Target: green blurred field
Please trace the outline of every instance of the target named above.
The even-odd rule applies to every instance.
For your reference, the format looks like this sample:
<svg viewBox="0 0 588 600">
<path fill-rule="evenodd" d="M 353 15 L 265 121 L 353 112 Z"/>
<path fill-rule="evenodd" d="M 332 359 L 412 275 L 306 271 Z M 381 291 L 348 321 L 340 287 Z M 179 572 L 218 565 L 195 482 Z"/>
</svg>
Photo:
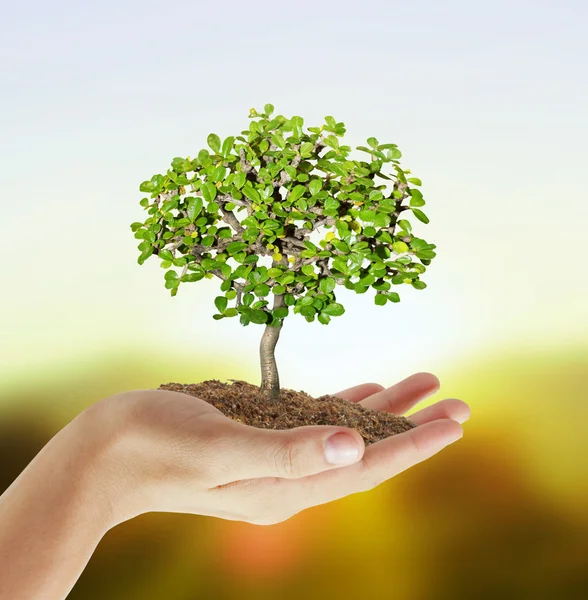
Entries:
<svg viewBox="0 0 588 600">
<path fill-rule="evenodd" d="M 108 533 L 70 597 L 74 600 L 117 599 L 189 600 L 362 598 L 379 599 L 499 599 L 571 600 L 588 598 L 588 443 L 586 438 L 588 349 L 582 348 L 549 356 L 522 351 L 499 357 L 480 357 L 439 374 L 443 389 L 471 403 L 473 415 L 463 439 L 436 457 L 373 491 L 304 512 L 284 524 L 267 527 L 182 515 L 145 515 Z M 256 381 L 256 373 L 243 372 L 231 365 L 207 365 L 196 356 L 128 361 L 123 355 L 27 377 L 19 376 L 0 389 L 0 491 L 4 490 L 54 433 L 83 408 L 105 396 L 125 389 L 157 387 L 160 383 L 234 377 Z"/>
</svg>

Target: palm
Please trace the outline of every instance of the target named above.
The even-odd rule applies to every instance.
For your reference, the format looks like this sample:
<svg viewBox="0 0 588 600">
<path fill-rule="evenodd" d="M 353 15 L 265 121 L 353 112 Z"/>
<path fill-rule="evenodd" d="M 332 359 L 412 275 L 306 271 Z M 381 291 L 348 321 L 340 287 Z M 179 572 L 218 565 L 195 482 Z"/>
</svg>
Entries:
<svg viewBox="0 0 588 600">
<path fill-rule="evenodd" d="M 310 506 L 326 503 L 351 494 L 371 489 L 412 466 L 430 457 L 441 449 L 439 442 L 452 434 L 458 435 L 461 431 L 460 423 L 469 418 L 469 406 L 462 401 L 455 399 L 444 399 L 409 416 L 419 426 L 414 429 L 378 442 L 366 448 L 363 458 L 358 463 L 299 478 L 266 477 L 237 481 L 217 487 L 214 492 L 222 502 L 224 492 L 233 494 L 239 490 L 259 498 L 261 502 L 280 503 L 283 507 L 282 521 Z M 337 396 L 375 410 L 381 410 L 401 415 L 406 413 L 422 400 L 438 390 L 440 381 L 434 376 L 424 372 L 412 376 L 389 388 L 370 383 L 359 385 L 340 392 Z M 305 498 L 305 506 L 297 505 L 291 498 Z"/>
</svg>

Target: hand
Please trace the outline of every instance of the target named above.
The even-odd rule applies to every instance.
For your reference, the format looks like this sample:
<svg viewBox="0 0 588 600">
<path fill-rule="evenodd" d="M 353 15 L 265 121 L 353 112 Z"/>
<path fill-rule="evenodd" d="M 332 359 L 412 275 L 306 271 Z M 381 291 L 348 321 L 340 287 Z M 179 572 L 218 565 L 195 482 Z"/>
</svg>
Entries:
<svg viewBox="0 0 588 600">
<path fill-rule="evenodd" d="M 230 419 L 205 401 L 181 393 L 159 390 L 123 392 L 97 403 L 81 415 L 95 434 L 98 427 L 108 441 L 101 453 L 111 475 L 108 494 L 114 522 L 120 522 L 146 512 L 161 511 L 199 514 L 263 525 L 278 523 L 309 507 L 329 502 L 354 493 L 370 490 L 410 467 L 430 457 L 463 435 L 461 423 L 469 418 L 469 406 L 460 400 L 443 400 L 410 416 L 419 427 L 376 443 L 366 449 L 359 433 L 345 427 L 309 426 L 283 431 L 257 429 Z M 404 414 L 420 401 L 439 389 L 439 381 L 435 376 L 421 372 L 387 389 L 377 384 L 363 384 L 335 394 L 369 408 Z M 335 446 L 326 441 L 334 435 Z"/>
</svg>

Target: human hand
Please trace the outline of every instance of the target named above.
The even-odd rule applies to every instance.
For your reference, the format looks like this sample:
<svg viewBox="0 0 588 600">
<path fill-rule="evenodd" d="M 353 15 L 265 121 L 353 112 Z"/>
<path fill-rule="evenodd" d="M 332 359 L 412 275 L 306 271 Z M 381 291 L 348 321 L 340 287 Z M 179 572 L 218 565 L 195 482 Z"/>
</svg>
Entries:
<svg viewBox="0 0 588 600">
<path fill-rule="evenodd" d="M 206 402 L 181 393 L 161 390 L 123 392 L 97 403 L 81 415 L 95 432 L 98 427 L 107 440 L 102 455 L 110 474 L 109 502 L 116 523 L 146 512 L 179 512 L 206 515 L 264 525 L 278 523 L 307 508 L 371 489 L 410 467 L 430 457 L 463 435 L 461 423 L 469 418 L 469 407 L 463 401 L 452 399 L 443 400 L 409 416 L 419 427 L 373 444 L 367 448 L 358 432 L 344 427 L 326 426 L 309 426 L 288 430 L 267 430 L 255 428 L 230 419 Z M 440 384 L 435 376 L 421 372 L 387 389 L 377 384 L 362 384 L 335 395 L 369 408 L 403 414 L 437 390 Z M 327 439 L 335 434 L 340 452 L 338 465 L 327 462 L 337 458 L 334 449 L 328 450 Z"/>
</svg>

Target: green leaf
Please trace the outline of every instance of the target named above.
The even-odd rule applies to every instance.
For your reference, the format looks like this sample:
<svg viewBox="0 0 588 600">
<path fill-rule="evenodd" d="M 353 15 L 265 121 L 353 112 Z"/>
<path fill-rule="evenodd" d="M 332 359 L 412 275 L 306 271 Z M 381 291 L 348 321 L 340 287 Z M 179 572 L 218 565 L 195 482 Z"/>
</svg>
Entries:
<svg viewBox="0 0 588 600">
<path fill-rule="evenodd" d="M 345 310 L 342 304 L 336 303 L 331 303 L 324 308 L 322 312 L 330 316 L 340 316 L 344 314 Z"/>
<path fill-rule="evenodd" d="M 265 116 L 268 117 L 274 112 L 274 107 L 272 104 L 268 103 L 269 104 L 265 104 L 264 108 Z"/>
<path fill-rule="evenodd" d="M 251 322 L 258 324 L 264 324 L 268 321 L 268 317 L 269 317 L 268 313 L 262 310 L 251 310 L 247 312 Z"/>
<path fill-rule="evenodd" d="M 326 325 L 330 322 L 331 319 L 332 318 L 322 312 L 317 316 L 319 322 Z"/>
<path fill-rule="evenodd" d="M 207 138 L 207 142 L 210 148 L 216 153 L 220 152 L 221 144 L 220 139 L 217 134 L 212 133 L 210 134 L 209 134 Z"/>
<path fill-rule="evenodd" d="M 249 281 L 255 284 L 261 283 L 262 277 L 261 271 L 257 271 L 255 270 L 250 273 L 249 277 Z"/>
<path fill-rule="evenodd" d="M 272 134 L 271 133 L 270 138 L 277 147 L 283 150 L 286 144 L 285 141 L 283 137 L 279 132 L 276 132 Z"/>
<path fill-rule="evenodd" d="M 284 298 L 284 302 L 286 306 L 292 306 L 294 305 L 296 301 L 294 296 L 291 294 L 285 294 Z"/>
<path fill-rule="evenodd" d="M 409 233 L 412 231 L 412 227 L 411 223 L 407 220 L 402 219 L 398 221 L 398 224 L 401 228 Z"/>
<path fill-rule="evenodd" d="M 337 239 L 334 239 L 329 242 L 339 251 L 345 254 L 349 253 L 349 247 L 346 243 L 342 241 Z"/>
<path fill-rule="evenodd" d="M 209 166 L 212 162 L 212 160 L 209 153 L 207 149 L 203 149 L 199 151 L 198 156 L 198 160 L 201 164 L 201 165 L 205 167 Z"/>
<path fill-rule="evenodd" d="M 373 222 L 376 216 L 376 214 L 373 210 L 367 209 L 360 211 L 359 217 L 365 222 Z"/>
<path fill-rule="evenodd" d="M 233 183 L 237 189 L 241 189 L 245 183 L 246 179 L 246 174 L 243 172 L 238 172 L 235 176 L 233 180 Z"/>
<path fill-rule="evenodd" d="M 247 244 L 243 242 L 232 242 L 226 247 L 226 251 L 230 254 L 234 254 L 248 247 L 248 244 Z"/>
<path fill-rule="evenodd" d="M 308 187 L 312 196 L 316 195 L 322 188 L 322 181 L 319 179 L 312 179 L 309 184 Z"/>
<path fill-rule="evenodd" d="M 335 288 L 336 287 L 336 283 L 334 279 L 329 277 L 325 277 L 327 278 L 321 278 L 319 285 L 320 290 L 324 293 L 327 294 L 331 293 Z"/>
<path fill-rule="evenodd" d="M 295 280 L 295 276 L 293 273 L 289 272 L 283 275 L 283 276 L 279 278 L 279 283 L 283 285 L 287 285 L 294 282 Z"/>
<path fill-rule="evenodd" d="M 222 147 L 222 155 L 225 159 L 226 158 L 228 157 L 233 147 L 235 138 L 232 136 L 228 136 L 224 141 Z"/>
<path fill-rule="evenodd" d="M 315 299 L 314 296 L 307 295 L 298 300 L 297 305 L 300 306 L 308 306 L 313 305 Z"/>
<path fill-rule="evenodd" d="M 296 178 L 297 174 L 296 169 L 290 165 L 286 165 L 283 169 L 292 179 Z"/>
<path fill-rule="evenodd" d="M 243 295 L 242 301 L 244 306 L 250 306 L 254 299 L 255 298 L 253 294 L 249 293 L 247 293 Z"/>
<path fill-rule="evenodd" d="M 421 290 L 426 288 L 427 286 L 425 282 L 417 280 L 413 280 L 415 281 L 412 281 L 412 286 L 416 289 Z"/>
<path fill-rule="evenodd" d="M 224 180 L 226 173 L 226 169 L 224 166 L 220 165 L 221 166 L 216 167 L 212 174 L 210 176 L 211 180 L 215 183 Z"/>
<path fill-rule="evenodd" d="M 314 146 L 311 142 L 305 142 L 301 144 L 300 149 L 300 154 L 304 157 L 310 157 L 312 153 Z"/>
<path fill-rule="evenodd" d="M 191 170 L 191 162 L 184 158 L 180 157 L 177 157 L 172 160 L 171 165 L 173 169 L 179 173 L 184 173 Z"/>
<path fill-rule="evenodd" d="M 414 189 L 410 189 L 411 198 L 410 201 L 410 206 L 413 207 L 421 207 L 425 205 L 425 202 L 423 198 L 422 192 L 419 191 L 421 190 Z"/>
<path fill-rule="evenodd" d="M 376 305 L 381 306 L 385 305 L 387 302 L 387 296 L 384 294 L 376 294 L 375 298 L 374 299 Z"/>
<path fill-rule="evenodd" d="M 254 202 L 260 202 L 261 198 L 258 192 L 255 188 L 253 188 L 249 182 L 246 183 L 248 184 L 244 186 L 242 190 L 245 196 Z"/>
<path fill-rule="evenodd" d="M 338 149 L 339 147 L 339 142 L 336 136 L 334 135 L 329 135 L 324 139 L 324 143 L 328 146 L 334 149 Z"/>
<path fill-rule="evenodd" d="M 205 271 L 210 271 L 210 270 L 218 268 L 218 264 L 216 260 L 209 258 L 203 258 L 201 262 L 201 268 Z"/>
<path fill-rule="evenodd" d="M 427 225 L 430 222 L 428 217 L 420 210 L 416 208 L 412 208 L 412 211 L 416 218 Z"/>
<path fill-rule="evenodd" d="M 152 255 L 154 250 L 152 246 L 147 247 L 149 248 L 144 249 L 138 259 L 138 263 L 142 265 L 145 261 L 148 258 Z"/>
<path fill-rule="evenodd" d="M 302 196 L 303 196 L 306 191 L 306 187 L 303 185 L 296 185 L 292 190 L 288 198 L 290 201 L 294 202 L 300 198 Z"/>
<path fill-rule="evenodd" d="M 382 281 L 381 283 L 377 283 L 372 286 L 375 289 L 379 291 L 387 291 L 390 289 L 391 285 L 390 283 L 386 281 Z"/>
<path fill-rule="evenodd" d="M 375 149 L 378 149 L 378 141 L 375 137 L 371 137 L 367 139 L 367 141 L 368 145 Z"/>
<path fill-rule="evenodd" d="M 288 316 L 289 312 L 289 311 L 288 307 L 283 306 L 285 307 L 280 307 L 276 309 L 274 309 L 273 313 L 276 318 L 281 319 L 282 319 Z"/>
<path fill-rule="evenodd" d="M 142 192 L 151 193 L 155 188 L 155 184 L 151 181 L 145 181 L 140 184 L 139 190 Z"/>
<path fill-rule="evenodd" d="M 377 227 L 388 227 L 390 223 L 390 219 L 389 215 L 381 213 L 377 213 L 374 218 L 374 226 Z"/>
<path fill-rule="evenodd" d="M 430 250 L 422 250 L 416 252 L 416 256 L 420 259 L 425 260 L 431 260 L 435 258 L 436 257 L 436 253 L 434 251 Z"/>
<path fill-rule="evenodd" d="M 238 311 L 236 308 L 232 307 L 230 308 L 229 308 L 224 312 L 224 316 L 229 317 L 233 317 L 238 315 Z"/>
<path fill-rule="evenodd" d="M 313 306 L 303 306 L 300 310 L 300 314 L 305 317 L 312 318 L 314 317 L 317 311 L 316 310 Z"/>
<path fill-rule="evenodd" d="M 348 266 L 346 261 L 340 258 L 338 258 L 333 261 L 333 268 L 334 268 L 344 274 L 348 274 L 349 270 Z"/>
<path fill-rule="evenodd" d="M 393 251 L 399 254 L 405 253 L 409 251 L 409 247 L 408 246 L 405 242 L 401 241 L 397 241 L 392 244 Z"/>
<path fill-rule="evenodd" d="M 390 301 L 395 303 L 400 302 L 400 297 L 398 293 L 394 292 L 390 292 L 389 294 L 388 292 L 388 298 Z"/>
<path fill-rule="evenodd" d="M 329 167 L 332 172 L 342 177 L 346 177 L 348 174 L 347 170 L 339 163 L 333 163 L 330 163 Z"/>
<path fill-rule="evenodd" d="M 254 293 L 259 297 L 263 297 L 267 296 L 270 292 L 270 287 L 266 284 L 261 284 L 257 285 L 254 289 Z"/>
<path fill-rule="evenodd" d="M 187 210 L 187 215 L 191 222 L 196 218 L 201 211 L 203 206 L 202 198 L 195 198 L 191 197 L 188 201 Z"/>
<path fill-rule="evenodd" d="M 211 182 L 206 182 L 202 187 L 202 192 L 204 199 L 208 202 L 213 202 L 216 197 L 217 193 L 217 189 Z"/>
<path fill-rule="evenodd" d="M 214 302 L 216 306 L 220 313 L 223 313 L 226 309 L 228 304 L 228 300 L 226 297 L 222 296 L 217 296 L 219 297 L 216 297 Z"/>
<path fill-rule="evenodd" d="M 420 186 L 422 185 L 422 181 L 418 178 L 407 178 L 407 182 L 411 183 L 414 185 Z"/>
</svg>

